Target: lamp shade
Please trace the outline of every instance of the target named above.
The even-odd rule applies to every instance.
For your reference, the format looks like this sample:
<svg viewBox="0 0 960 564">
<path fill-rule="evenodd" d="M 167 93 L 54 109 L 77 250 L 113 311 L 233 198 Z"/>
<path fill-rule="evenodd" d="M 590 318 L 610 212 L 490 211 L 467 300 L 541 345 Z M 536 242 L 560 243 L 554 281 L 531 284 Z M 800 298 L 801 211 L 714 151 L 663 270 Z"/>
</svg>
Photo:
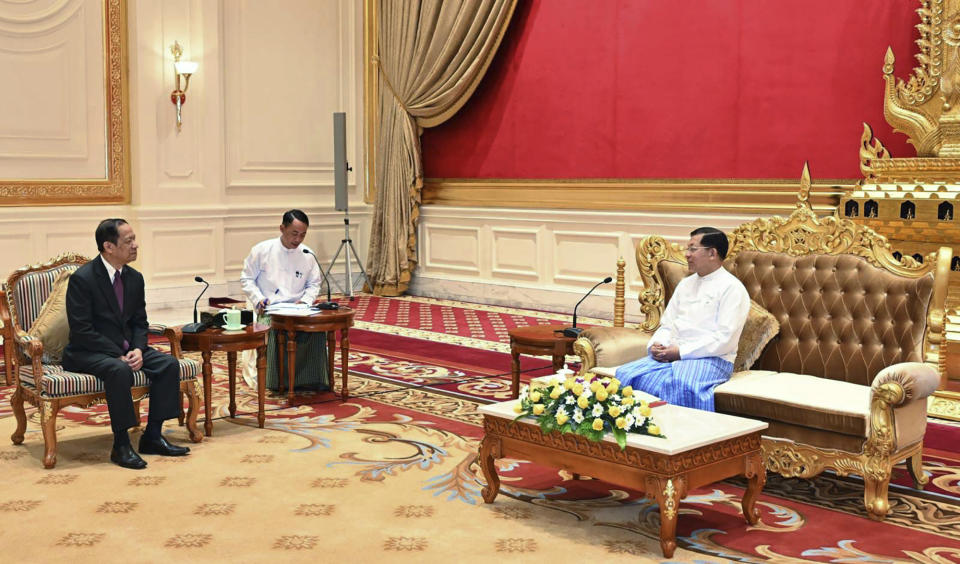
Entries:
<svg viewBox="0 0 960 564">
<path fill-rule="evenodd" d="M 190 75 L 194 73 L 198 66 L 198 62 L 188 61 L 179 61 L 175 63 L 175 69 L 178 74 L 186 75 Z"/>
</svg>

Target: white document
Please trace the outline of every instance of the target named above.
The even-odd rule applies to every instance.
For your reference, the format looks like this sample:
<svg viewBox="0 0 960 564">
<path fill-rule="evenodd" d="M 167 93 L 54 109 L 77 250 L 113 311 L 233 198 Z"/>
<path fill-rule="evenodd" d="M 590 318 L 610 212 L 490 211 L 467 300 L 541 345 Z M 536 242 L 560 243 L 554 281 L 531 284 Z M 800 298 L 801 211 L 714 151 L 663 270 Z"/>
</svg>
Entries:
<svg viewBox="0 0 960 564">
<path fill-rule="evenodd" d="M 277 314 L 289 316 L 308 316 L 316 314 L 319 310 L 313 307 L 309 304 L 297 303 L 280 303 L 268 305 L 265 309 L 266 314 Z"/>
</svg>

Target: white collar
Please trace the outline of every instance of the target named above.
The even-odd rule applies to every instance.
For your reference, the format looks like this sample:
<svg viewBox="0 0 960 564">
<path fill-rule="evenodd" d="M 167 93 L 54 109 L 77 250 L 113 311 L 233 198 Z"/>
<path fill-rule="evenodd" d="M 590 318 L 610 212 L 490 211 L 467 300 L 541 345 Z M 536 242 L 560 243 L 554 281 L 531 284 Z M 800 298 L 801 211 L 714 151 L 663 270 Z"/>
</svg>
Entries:
<svg viewBox="0 0 960 564">
<path fill-rule="evenodd" d="M 119 270 L 115 268 L 114 268 L 104 257 L 101 253 L 100 257 L 107 271 L 109 281 L 112 283 L 114 279 L 115 274 L 113 274 Z M 122 277 L 122 268 L 120 270 Z"/>
</svg>

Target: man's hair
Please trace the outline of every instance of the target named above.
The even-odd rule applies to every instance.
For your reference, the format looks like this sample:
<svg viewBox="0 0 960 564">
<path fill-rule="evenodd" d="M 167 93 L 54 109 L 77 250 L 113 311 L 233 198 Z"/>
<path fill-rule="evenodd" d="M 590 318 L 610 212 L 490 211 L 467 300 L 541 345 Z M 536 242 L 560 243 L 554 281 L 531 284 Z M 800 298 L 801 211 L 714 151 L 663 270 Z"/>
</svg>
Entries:
<svg viewBox="0 0 960 564">
<path fill-rule="evenodd" d="M 701 246 L 715 249 L 720 259 L 725 260 L 729 246 L 728 239 L 724 232 L 712 227 L 700 227 L 691 232 L 690 236 L 702 235 L 701 242 Z"/>
<path fill-rule="evenodd" d="M 115 245 L 118 245 L 119 236 L 118 227 L 128 223 L 122 218 L 111 218 L 101 221 L 96 230 L 95 235 L 98 251 L 102 253 L 104 250 L 104 242 L 110 242 Z"/>
<path fill-rule="evenodd" d="M 283 214 L 282 221 L 282 226 L 289 226 L 294 220 L 298 220 L 308 226 L 309 226 L 309 220 L 306 214 L 302 211 L 298 209 L 291 209 Z"/>
</svg>

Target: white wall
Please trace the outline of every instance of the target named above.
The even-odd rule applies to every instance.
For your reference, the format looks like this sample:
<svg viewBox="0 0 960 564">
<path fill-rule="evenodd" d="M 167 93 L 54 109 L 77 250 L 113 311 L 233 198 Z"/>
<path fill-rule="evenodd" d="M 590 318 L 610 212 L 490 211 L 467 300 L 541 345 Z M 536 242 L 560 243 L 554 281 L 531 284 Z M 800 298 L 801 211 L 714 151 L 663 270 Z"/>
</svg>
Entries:
<svg viewBox="0 0 960 564">
<path fill-rule="evenodd" d="M 327 266 L 344 235 L 343 213 L 334 210 L 332 112 L 346 111 L 348 122 L 348 158 L 356 170 L 350 174 L 351 236 L 362 259 L 366 259 L 370 212 L 355 185 L 362 184 L 362 2 L 345 0 L 136 0 L 128 2 L 130 141 L 132 152 L 132 198 L 131 205 L 0 207 L 0 272 L 48 259 L 67 249 L 95 255 L 94 227 L 104 217 L 124 217 L 133 224 L 141 244 L 140 259 L 134 265 L 146 276 L 151 309 L 191 304 L 199 288 L 192 278 L 199 274 L 214 284 L 210 296 L 235 292 L 243 258 L 253 243 L 276 235 L 282 212 L 295 206 L 310 214 L 311 227 L 307 240 Z M 19 69 L 17 84 L 40 84 L 48 95 L 18 107 L 28 115 L 0 119 L 1 167 L 8 178 L 31 178 L 30 170 L 44 170 L 44 154 L 69 161 L 64 143 L 40 143 L 22 126 L 39 118 L 58 126 L 67 138 L 97 138 L 96 97 L 82 73 L 63 73 L 59 83 L 51 84 L 52 71 L 36 62 L 34 43 L 57 43 L 56 33 L 82 45 L 82 38 L 99 37 L 99 19 L 88 15 L 105 4 L 99 0 L 0 4 L 0 66 Z M 169 49 L 176 39 L 184 47 L 184 58 L 200 63 L 186 94 L 182 131 L 177 133 L 170 93 L 174 87 L 173 60 Z M 86 119 L 65 119 L 77 113 L 78 87 L 91 110 Z M 82 67 L 102 66 L 98 50 L 82 50 Z M 65 31 L 56 23 L 76 10 L 87 17 Z M 12 28 L 8 21 L 30 22 L 30 27 Z M 343 271 L 342 257 L 333 272 Z"/>
<path fill-rule="evenodd" d="M 693 228 L 708 225 L 727 231 L 757 217 L 731 214 L 632 213 L 574 210 L 499 209 L 427 206 L 421 209 L 418 247 L 419 265 L 411 287 L 413 294 L 571 313 L 574 306 L 589 289 L 609 275 L 616 280 L 616 262 L 622 256 L 626 262 L 626 309 L 628 322 L 641 320 L 637 297 L 642 288 L 635 260 L 635 247 L 642 237 L 655 233 L 671 241 L 685 245 Z M 578 310 L 578 315 L 613 319 L 614 282 L 597 288 Z"/>
</svg>

